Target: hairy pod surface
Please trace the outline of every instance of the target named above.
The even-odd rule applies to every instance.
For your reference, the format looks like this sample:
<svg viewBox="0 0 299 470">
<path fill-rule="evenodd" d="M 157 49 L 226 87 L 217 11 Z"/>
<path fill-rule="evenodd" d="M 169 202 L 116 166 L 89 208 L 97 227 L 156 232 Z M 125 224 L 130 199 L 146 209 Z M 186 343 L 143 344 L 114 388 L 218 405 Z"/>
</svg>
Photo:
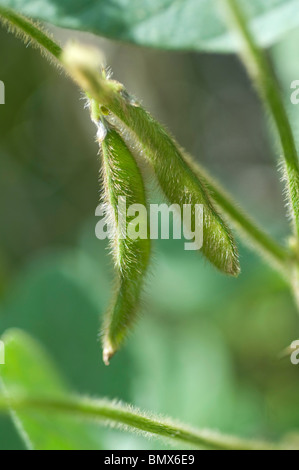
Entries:
<svg viewBox="0 0 299 470">
<path fill-rule="evenodd" d="M 104 197 L 106 208 L 106 215 L 113 235 L 111 243 L 117 274 L 114 299 L 109 308 L 104 321 L 103 336 L 103 358 L 105 363 L 109 365 L 109 360 L 120 347 L 133 324 L 136 318 L 140 302 L 140 298 L 150 258 L 150 238 L 147 232 L 147 237 L 143 239 L 139 238 L 133 239 L 126 235 L 134 216 L 128 216 L 126 211 L 120 211 L 119 202 L 125 198 L 127 207 L 137 204 L 146 207 L 146 195 L 141 173 L 134 158 L 122 139 L 114 129 L 108 129 L 105 139 L 99 139 L 103 161 Z M 148 231 L 147 219 L 141 221 Z"/>
<path fill-rule="evenodd" d="M 135 99 L 128 94 L 121 83 L 108 79 L 104 72 L 100 73 L 90 62 L 85 59 L 76 46 L 69 45 L 65 50 L 62 59 L 74 78 L 83 85 L 92 98 L 101 106 L 107 120 L 117 128 L 133 153 L 142 155 L 152 166 L 162 190 L 171 204 L 179 204 L 182 209 L 184 205 L 191 205 L 193 209 L 192 219 L 196 205 L 204 205 L 203 238 L 203 253 L 209 261 L 221 271 L 232 276 L 237 276 L 240 271 L 238 252 L 231 232 L 214 205 L 208 189 L 205 184 L 204 179 L 194 173 L 188 159 L 177 143 L 157 121 L 147 112 L 140 105 Z"/>
<path fill-rule="evenodd" d="M 140 106 L 128 99 L 123 99 L 124 93 L 114 93 L 114 97 L 107 106 L 117 119 L 112 118 L 112 122 L 120 128 L 122 134 L 128 145 L 132 144 L 132 150 L 136 149 L 134 142 L 136 138 L 140 144 L 137 148 L 152 166 L 161 188 L 171 204 L 179 204 L 182 209 L 185 204 L 192 206 L 192 220 L 195 221 L 195 206 L 200 204 L 204 205 L 203 238 L 203 245 L 202 250 L 207 259 L 222 272 L 236 277 L 240 271 L 238 252 L 231 232 L 213 204 L 204 180 L 199 174 L 196 175 L 192 169 L 192 164 L 176 142 L 156 120 Z"/>
</svg>

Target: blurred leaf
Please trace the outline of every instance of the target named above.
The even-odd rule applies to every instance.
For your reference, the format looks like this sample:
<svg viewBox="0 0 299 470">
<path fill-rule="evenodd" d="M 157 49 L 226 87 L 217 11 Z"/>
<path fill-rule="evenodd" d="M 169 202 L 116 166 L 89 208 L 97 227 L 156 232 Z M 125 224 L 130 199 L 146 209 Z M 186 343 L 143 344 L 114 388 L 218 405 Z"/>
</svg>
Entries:
<svg viewBox="0 0 299 470">
<path fill-rule="evenodd" d="M 126 347 L 122 354 L 118 355 L 110 368 L 105 367 L 101 358 L 101 350 L 98 338 L 100 319 L 110 295 L 110 281 L 113 266 L 110 266 L 110 258 L 105 244 L 100 244 L 93 234 L 94 225 L 92 220 L 84 231 L 83 250 L 76 249 L 61 251 L 50 250 L 47 254 L 41 255 L 29 263 L 9 285 L 0 303 L 0 334 L 11 328 L 19 328 L 28 332 L 40 341 L 58 364 L 63 375 L 75 390 L 83 394 L 102 396 L 112 399 L 116 398 L 133 403 L 132 383 L 136 381 L 136 369 L 133 353 Z M 130 448 L 127 442 L 139 442 L 137 436 L 129 439 L 115 431 L 101 431 L 107 447 L 115 450 L 121 448 Z M 2 437 L 6 432 L 7 424 L 0 419 L 0 448 L 7 448 Z M 8 444 L 15 448 L 21 447 L 16 438 Z M 144 440 L 140 439 L 140 446 L 144 446 Z"/>
<path fill-rule="evenodd" d="M 6 365 L 1 366 L 0 371 L 4 393 L 9 397 L 19 392 L 25 393 L 29 396 L 64 398 L 69 391 L 40 345 L 34 341 L 26 334 L 17 330 L 10 330 L 4 335 L 3 340 L 5 344 L 6 360 Z M 92 425 L 81 424 L 69 419 L 55 416 L 42 412 L 21 411 L 13 414 L 13 418 L 18 430 L 29 448 L 37 450 L 77 450 L 81 449 L 92 450 L 99 449 L 96 428 Z"/>
<path fill-rule="evenodd" d="M 134 376 L 134 368 L 127 369 L 125 365 L 129 360 L 127 351 L 115 358 L 113 369 L 105 367 L 101 359 L 101 349 L 98 339 L 98 335 L 101 315 L 104 311 L 110 294 L 109 275 L 107 271 L 108 253 L 99 245 L 98 250 L 93 259 L 79 250 L 69 250 L 55 252 L 51 250 L 48 255 L 41 256 L 31 263 L 21 271 L 17 279 L 10 286 L 0 305 L 0 333 L 9 328 L 16 327 L 28 331 L 44 345 L 59 365 L 61 371 L 78 392 L 117 398 L 127 401 L 132 401 L 130 381 Z"/>
<path fill-rule="evenodd" d="M 140 45 L 170 49 L 204 50 L 224 52 L 235 50 L 237 45 L 227 31 L 220 6 L 220 2 L 208 0 L 186 0 L 182 1 L 166 0 L 93 0 L 87 2 L 83 0 L 0 0 L 1 5 L 15 9 L 31 17 L 47 21 L 62 27 L 88 31 L 107 37 L 123 41 L 128 41 Z M 256 37 L 262 45 L 267 46 L 277 41 L 283 34 L 299 25 L 298 6 L 298 0 L 240 0 L 248 10 Z"/>
<path fill-rule="evenodd" d="M 143 318 L 140 325 L 140 330 L 131 341 L 131 347 L 135 348 L 137 359 L 139 363 L 138 379 L 135 385 L 135 400 L 142 409 L 154 409 L 158 412 L 171 416 L 180 421 L 185 421 L 196 427 L 201 426 L 218 429 L 222 432 L 233 433 L 242 433 L 250 435 L 260 431 L 261 408 L 258 399 L 251 390 L 249 391 L 239 384 L 235 375 L 233 362 L 221 331 L 215 327 L 207 320 L 200 318 L 200 311 L 197 319 L 192 320 L 171 322 L 170 318 L 165 317 L 159 320 L 156 316 L 153 320 L 149 315 Z M 142 336 L 141 329 L 148 332 Z"/>
<path fill-rule="evenodd" d="M 126 432 L 144 432 L 144 437 L 157 437 L 176 440 L 193 448 L 197 448 L 237 450 L 271 449 L 272 445 L 261 442 L 248 441 L 235 437 L 222 435 L 216 432 L 187 427 L 168 419 L 144 413 L 127 405 L 106 400 L 72 396 L 56 371 L 50 360 L 39 344 L 21 330 L 9 330 L 3 337 L 6 353 L 6 363 L 1 370 L 1 386 L 3 394 L 0 398 L 0 411 L 7 411 L 11 406 L 13 413 L 13 418 L 19 432 L 30 449 L 39 450 L 94 450 L 98 447 L 95 443 L 97 439 L 97 434 L 95 424 L 88 425 L 88 421 L 103 422 L 107 425 L 116 425 Z M 75 421 L 75 417 L 85 421 Z"/>
</svg>

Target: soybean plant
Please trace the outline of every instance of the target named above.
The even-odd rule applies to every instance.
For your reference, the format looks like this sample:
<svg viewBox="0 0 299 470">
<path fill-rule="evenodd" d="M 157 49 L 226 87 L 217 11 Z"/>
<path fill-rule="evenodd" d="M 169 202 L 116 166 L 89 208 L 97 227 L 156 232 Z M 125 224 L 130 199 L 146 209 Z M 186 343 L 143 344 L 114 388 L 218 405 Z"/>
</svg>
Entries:
<svg viewBox="0 0 299 470">
<path fill-rule="evenodd" d="M 238 253 L 232 232 L 228 226 L 228 220 L 251 247 L 268 260 L 288 282 L 299 303 L 299 251 L 298 247 L 299 219 L 299 161 L 293 135 L 276 80 L 265 56 L 256 44 L 238 3 L 234 0 L 221 0 L 227 10 L 229 20 L 242 42 L 241 56 L 256 87 L 276 126 L 284 154 L 283 162 L 293 228 L 293 233 L 287 246 L 280 245 L 241 210 L 231 197 L 199 166 L 180 147 L 175 140 L 126 90 L 122 84 L 111 79 L 102 67 L 102 58 L 98 51 L 72 43 L 63 50 L 39 27 L 25 17 L 0 6 L 0 17 L 13 31 L 22 36 L 25 41 L 32 39 L 34 44 L 41 48 L 46 55 L 66 71 L 85 93 L 90 104 L 92 117 L 101 130 L 99 142 L 103 163 L 104 197 L 113 235 L 112 249 L 116 270 L 116 293 L 104 321 L 103 334 L 104 361 L 108 363 L 110 358 L 120 347 L 137 315 L 145 277 L 150 261 L 150 245 L 149 236 L 140 239 L 123 236 L 122 230 L 130 227 L 129 217 L 122 225 L 116 203 L 119 197 L 127 197 L 129 204 L 146 204 L 145 186 L 138 162 L 144 159 L 152 168 L 159 186 L 170 203 L 179 205 L 181 209 L 188 203 L 193 207 L 192 218 L 195 219 L 195 207 L 198 203 L 204 206 L 204 239 L 202 253 L 218 270 L 228 275 L 237 276 L 240 271 Z M 148 231 L 148 220 L 144 222 Z"/>
<path fill-rule="evenodd" d="M 153 169 L 158 182 L 167 199 L 173 204 L 179 205 L 182 215 L 184 206 L 188 204 L 192 207 L 191 219 L 194 224 L 196 217 L 196 205 L 204 205 L 203 246 L 202 250 L 207 259 L 218 269 L 228 275 L 237 276 L 240 272 L 237 249 L 231 232 L 215 207 L 204 182 L 193 171 L 184 153 L 167 131 L 128 94 L 123 85 L 108 78 L 104 70 L 100 71 L 94 66 L 101 60 L 95 51 L 71 44 L 66 47 L 62 56 L 62 61 L 76 81 L 87 89 L 88 95 L 92 97 L 92 113 L 98 118 L 114 128 L 118 132 L 109 130 L 101 143 L 104 165 L 105 193 L 113 226 L 116 266 L 119 273 L 119 283 L 117 299 L 108 313 L 104 323 L 104 362 L 108 363 L 109 359 L 120 345 L 135 317 L 144 275 L 149 261 L 149 242 L 142 240 L 133 242 L 128 238 L 120 242 L 117 202 L 120 197 L 129 195 L 128 201 L 130 205 L 136 203 L 145 204 L 143 181 L 136 162 L 143 158 L 149 162 Z"/>
</svg>

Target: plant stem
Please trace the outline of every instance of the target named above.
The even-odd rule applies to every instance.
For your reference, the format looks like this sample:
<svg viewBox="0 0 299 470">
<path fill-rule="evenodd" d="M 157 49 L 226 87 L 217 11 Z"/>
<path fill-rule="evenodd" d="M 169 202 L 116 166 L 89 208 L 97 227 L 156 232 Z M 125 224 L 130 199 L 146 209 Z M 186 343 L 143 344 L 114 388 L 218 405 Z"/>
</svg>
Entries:
<svg viewBox="0 0 299 470">
<path fill-rule="evenodd" d="M 291 255 L 289 251 L 280 245 L 256 225 L 256 223 L 250 220 L 227 193 L 214 183 L 210 176 L 205 175 L 207 185 L 211 192 L 212 197 L 215 201 L 229 217 L 245 240 L 250 240 L 251 244 L 258 248 L 258 253 L 270 260 L 279 271 L 285 271 L 287 262 Z M 0 18 L 9 23 L 13 31 L 17 33 L 21 31 L 21 35 L 32 39 L 45 51 L 57 60 L 61 60 L 62 49 L 58 44 L 41 30 L 39 27 L 29 20 L 15 12 L 0 6 Z M 103 87 L 99 89 L 95 90 L 95 84 L 93 79 L 92 85 L 88 91 L 98 102 L 101 102 L 100 97 L 102 97 Z M 78 83 L 78 77 L 76 77 L 76 83 Z M 88 76 L 84 79 L 90 80 Z M 99 81 L 96 82 L 99 87 Z"/>
<path fill-rule="evenodd" d="M 89 420 L 98 420 L 113 426 L 117 426 L 124 430 L 128 430 L 132 432 L 144 432 L 147 437 L 153 436 L 178 441 L 194 448 L 200 448 L 218 450 L 279 450 L 278 446 L 260 442 L 256 442 L 223 435 L 214 432 L 194 430 L 190 428 L 174 423 L 169 420 L 163 420 L 150 416 L 144 414 L 127 406 L 112 403 L 102 400 L 93 400 L 79 397 L 68 399 L 24 398 L 7 398 L 0 397 L 0 411 L 5 412 L 12 408 L 15 411 L 30 410 L 71 415 L 78 418 Z"/>
<path fill-rule="evenodd" d="M 153 134 L 148 131 L 149 127 L 148 122 L 155 123 L 155 121 L 143 108 L 132 101 L 121 84 L 108 80 L 104 77 L 99 76 L 97 70 L 92 71 L 84 63 L 80 63 L 82 52 L 80 49 L 77 62 L 73 61 L 76 55 L 72 50 L 70 62 L 67 51 L 65 51 L 63 58 L 71 76 L 80 84 L 87 86 L 87 91 L 95 101 L 108 108 L 112 112 L 112 122 L 117 128 L 122 130 L 122 136 L 130 142 L 138 142 L 142 147 L 144 153 L 158 154 L 162 159 L 164 154 L 155 145 Z M 213 180 L 202 168 L 197 165 L 180 149 L 192 169 L 199 179 L 204 181 L 210 193 L 211 197 L 222 210 L 230 219 L 243 238 L 256 248 L 258 253 L 268 260 L 283 276 L 289 277 L 289 265 L 293 255 L 291 251 L 281 246 L 261 229 L 241 210 L 229 195 L 219 186 Z"/>
<path fill-rule="evenodd" d="M 62 51 L 61 47 L 45 32 L 39 26 L 23 16 L 10 9 L 0 6 L 0 19 L 2 19 L 3 23 L 7 23 L 9 27 L 16 35 L 21 37 L 25 42 L 32 42 L 42 50 L 50 59 L 54 58 L 59 61 Z"/>
<path fill-rule="evenodd" d="M 204 169 L 200 168 L 200 172 L 204 179 L 213 199 L 228 217 L 235 228 L 242 236 L 242 237 L 251 247 L 253 246 L 260 255 L 268 260 L 279 272 L 284 274 L 288 278 L 290 274 L 289 267 L 293 255 L 290 250 L 282 246 L 262 229 L 241 209 L 229 194 L 211 177 L 207 173 Z"/>
<path fill-rule="evenodd" d="M 299 236 L 299 168 L 298 155 L 291 125 L 284 104 L 278 84 L 271 67 L 264 53 L 257 45 L 237 0 L 221 0 L 226 4 L 229 17 L 232 27 L 241 41 L 242 47 L 240 54 L 251 78 L 256 87 L 265 106 L 269 110 L 277 129 L 280 139 L 284 155 L 290 200 L 291 211 L 294 224 L 294 230 L 297 240 Z"/>
</svg>

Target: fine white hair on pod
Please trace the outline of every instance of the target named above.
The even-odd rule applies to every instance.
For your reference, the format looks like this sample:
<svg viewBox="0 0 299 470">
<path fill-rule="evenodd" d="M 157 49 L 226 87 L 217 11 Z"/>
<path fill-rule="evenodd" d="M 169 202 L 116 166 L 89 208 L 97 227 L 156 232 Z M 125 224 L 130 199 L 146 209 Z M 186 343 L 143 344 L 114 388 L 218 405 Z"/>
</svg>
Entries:
<svg viewBox="0 0 299 470">
<path fill-rule="evenodd" d="M 98 121 L 97 124 L 97 141 L 100 143 L 102 143 L 106 137 L 107 135 L 107 129 L 103 122 L 102 121 Z"/>
</svg>

